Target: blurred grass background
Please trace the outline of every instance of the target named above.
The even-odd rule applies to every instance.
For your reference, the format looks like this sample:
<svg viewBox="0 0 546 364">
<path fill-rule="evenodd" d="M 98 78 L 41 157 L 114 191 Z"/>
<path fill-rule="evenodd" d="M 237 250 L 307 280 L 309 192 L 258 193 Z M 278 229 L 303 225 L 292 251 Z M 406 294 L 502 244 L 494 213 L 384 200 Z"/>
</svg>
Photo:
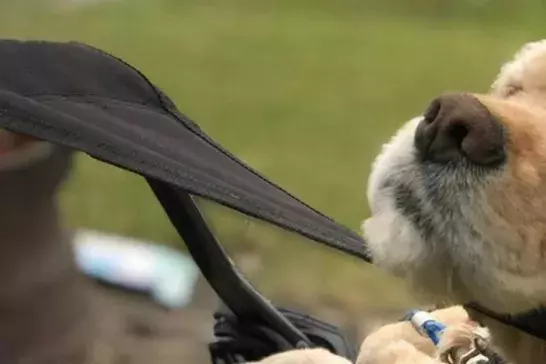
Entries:
<svg viewBox="0 0 546 364">
<path fill-rule="evenodd" d="M 338 221 L 356 230 L 368 213 L 365 191 L 370 164 L 382 145 L 404 121 L 420 113 L 431 99 L 443 91 L 467 90 L 486 92 L 501 66 L 523 43 L 541 38 L 544 30 L 544 1 L 534 0 L 359 0 L 272 0 L 1 0 L 0 35 L 5 38 L 83 41 L 111 52 L 137 67 L 176 102 L 181 111 L 199 123 L 211 136 L 263 174 Z M 256 284 L 271 297 L 310 306 L 324 302 L 351 314 L 409 305 L 411 298 L 401 284 L 361 263 L 207 203 L 209 218 L 231 253 L 245 258 L 243 266 Z M 137 177 L 79 155 L 76 170 L 63 195 L 63 206 L 71 225 L 89 227 L 167 243 L 177 243 L 177 237 L 145 183 Z"/>
</svg>

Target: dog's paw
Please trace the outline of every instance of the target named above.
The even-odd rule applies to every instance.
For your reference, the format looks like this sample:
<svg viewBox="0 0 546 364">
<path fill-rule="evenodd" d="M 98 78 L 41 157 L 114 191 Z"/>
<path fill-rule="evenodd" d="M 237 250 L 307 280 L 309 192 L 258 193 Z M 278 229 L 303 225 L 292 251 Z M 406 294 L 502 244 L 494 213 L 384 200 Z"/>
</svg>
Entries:
<svg viewBox="0 0 546 364">
<path fill-rule="evenodd" d="M 367 337 L 361 346 L 358 359 L 356 364 L 368 364 L 415 363 L 433 363 L 440 362 L 437 349 L 429 338 L 422 335 L 407 321 L 403 321 L 382 326 Z M 430 313 L 430 315 L 448 327 L 461 327 L 461 325 L 473 325 L 466 311 L 460 306 L 453 306 L 442 309 L 436 310 Z M 449 336 L 443 341 L 445 348 L 455 343 L 457 338 L 457 331 L 449 331 Z"/>
</svg>

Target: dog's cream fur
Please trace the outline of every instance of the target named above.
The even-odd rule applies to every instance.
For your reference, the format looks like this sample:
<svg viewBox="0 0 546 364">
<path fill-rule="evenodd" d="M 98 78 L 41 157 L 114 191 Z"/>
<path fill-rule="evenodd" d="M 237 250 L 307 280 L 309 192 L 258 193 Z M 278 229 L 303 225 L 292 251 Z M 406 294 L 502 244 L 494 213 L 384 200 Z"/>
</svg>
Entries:
<svg viewBox="0 0 546 364">
<path fill-rule="evenodd" d="M 473 94 L 504 125 L 508 140 L 508 161 L 502 168 L 477 175 L 467 168 L 451 169 L 444 168 L 428 169 L 420 168 L 415 156 L 413 137 L 420 116 L 408 122 L 383 149 L 375 162 L 367 191 L 373 215 L 363 223 L 364 232 L 377 265 L 411 282 L 414 287 L 436 299 L 456 304 L 475 301 L 496 312 L 518 313 L 546 303 L 546 40 L 527 44 L 518 52 L 513 60 L 503 66 L 489 94 Z M 482 320 L 490 329 L 495 343 L 510 361 L 517 364 L 546 362 L 546 343 L 470 311 L 471 316 Z M 421 208 L 429 211 L 435 233 L 424 239 L 409 218 L 395 208 L 392 189 L 385 186 L 386 182 L 393 187 L 402 184 L 422 203 Z"/>
<path fill-rule="evenodd" d="M 475 301 L 496 312 L 517 313 L 546 304 L 546 40 L 527 44 L 502 68 L 489 93 L 472 95 L 502 123 L 507 133 L 507 162 L 500 168 L 477 174 L 470 168 L 422 168 L 415 155 L 414 134 L 422 115 L 406 123 L 384 147 L 374 163 L 368 186 L 368 197 L 372 214 L 363 224 L 363 230 L 374 260 L 378 266 L 409 281 L 415 289 L 438 302 L 452 304 L 450 308 L 435 312 L 439 319 L 450 323 L 450 330 L 444 334 L 440 349 L 466 338 L 471 330 L 467 314 L 458 304 Z M 364 340 L 360 353 L 358 364 L 418 364 L 437 363 L 437 352 L 427 339 L 418 335 L 408 323 L 395 323 L 381 328 Z M 487 326 L 495 346 L 512 364 L 546 363 L 546 342 L 469 310 L 469 316 Z M 394 187 L 403 185 L 427 214 L 434 232 L 425 238 L 409 217 L 396 208 Z M 314 356 L 292 352 L 275 356 L 275 364 L 315 363 L 319 364 L 342 363 L 339 358 L 319 349 Z"/>
</svg>

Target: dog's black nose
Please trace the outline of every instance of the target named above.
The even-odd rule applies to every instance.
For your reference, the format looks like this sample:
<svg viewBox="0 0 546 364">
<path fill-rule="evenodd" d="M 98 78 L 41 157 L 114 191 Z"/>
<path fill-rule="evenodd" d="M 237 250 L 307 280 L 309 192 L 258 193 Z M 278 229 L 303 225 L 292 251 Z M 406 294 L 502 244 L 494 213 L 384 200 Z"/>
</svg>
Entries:
<svg viewBox="0 0 546 364">
<path fill-rule="evenodd" d="M 416 131 L 414 143 L 419 155 L 425 160 L 438 163 L 454 162 L 462 158 L 466 158 L 473 163 L 482 166 L 497 166 L 506 159 L 505 147 L 506 143 L 506 136 L 502 125 L 475 97 L 465 94 L 447 94 L 439 97 L 432 101 Z"/>
</svg>

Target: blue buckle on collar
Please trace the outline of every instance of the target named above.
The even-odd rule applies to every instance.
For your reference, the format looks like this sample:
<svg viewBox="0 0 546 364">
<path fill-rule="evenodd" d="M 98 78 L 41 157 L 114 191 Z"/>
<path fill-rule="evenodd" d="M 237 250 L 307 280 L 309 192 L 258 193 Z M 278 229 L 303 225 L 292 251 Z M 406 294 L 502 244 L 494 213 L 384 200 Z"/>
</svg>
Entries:
<svg viewBox="0 0 546 364">
<path fill-rule="evenodd" d="M 404 318 L 404 321 L 409 321 L 417 331 L 421 334 L 430 338 L 436 347 L 439 343 L 441 336 L 446 328 L 446 326 L 437 320 L 431 315 L 428 312 L 419 310 L 412 310 L 407 313 Z"/>
</svg>

